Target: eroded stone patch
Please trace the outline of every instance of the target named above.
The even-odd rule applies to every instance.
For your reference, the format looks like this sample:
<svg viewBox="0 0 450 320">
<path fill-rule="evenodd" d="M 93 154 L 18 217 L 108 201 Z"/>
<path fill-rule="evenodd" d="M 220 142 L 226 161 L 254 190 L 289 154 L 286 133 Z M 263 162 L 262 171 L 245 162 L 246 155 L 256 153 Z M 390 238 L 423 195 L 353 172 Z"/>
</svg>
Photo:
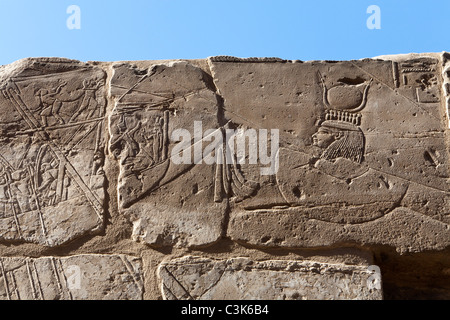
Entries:
<svg viewBox="0 0 450 320">
<path fill-rule="evenodd" d="M 305 261 L 284 261 L 278 260 L 256 261 L 246 258 L 237 258 L 225 260 L 216 260 L 189 256 L 183 258 L 163 263 L 159 267 L 158 273 L 164 298 L 168 300 L 180 299 L 185 300 L 327 300 L 346 300 L 350 299 L 365 300 L 382 300 L 381 281 L 380 276 L 374 281 L 374 266 L 351 266 L 340 264 L 327 264 Z"/>
</svg>

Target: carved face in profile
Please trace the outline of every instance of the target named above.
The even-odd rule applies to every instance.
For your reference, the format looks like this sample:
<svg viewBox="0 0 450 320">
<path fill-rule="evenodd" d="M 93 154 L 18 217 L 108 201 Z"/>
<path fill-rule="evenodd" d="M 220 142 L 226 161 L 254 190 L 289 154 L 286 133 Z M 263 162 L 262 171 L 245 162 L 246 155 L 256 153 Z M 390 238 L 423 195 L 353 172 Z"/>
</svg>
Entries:
<svg viewBox="0 0 450 320">
<path fill-rule="evenodd" d="M 361 163 L 363 159 L 365 146 L 365 137 L 361 130 L 358 126 L 346 122 L 338 121 L 324 121 L 321 125 L 316 133 L 312 136 L 313 140 L 313 145 L 325 149 L 321 156 L 322 159 L 330 160 L 334 160 L 338 158 L 345 158 L 358 163 Z"/>
<path fill-rule="evenodd" d="M 340 132 L 332 128 L 321 126 L 318 130 L 312 137 L 313 141 L 313 145 L 324 149 L 326 148 L 340 137 Z"/>
</svg>

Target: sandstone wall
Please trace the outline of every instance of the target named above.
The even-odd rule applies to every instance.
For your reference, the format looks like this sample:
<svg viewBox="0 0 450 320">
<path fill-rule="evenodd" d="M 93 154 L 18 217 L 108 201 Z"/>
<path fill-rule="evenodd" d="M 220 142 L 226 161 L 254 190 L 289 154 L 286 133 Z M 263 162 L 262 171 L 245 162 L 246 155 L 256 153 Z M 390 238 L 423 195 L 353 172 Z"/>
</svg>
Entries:
<svg viewBox="0 0 450 320">
<path fill-rule="evenodd" d="M 111 62 L 82 62 L 58 58 L 28 58 L 0 68 L 0 299 L 269 299 L 450 299 L 450 248 L 449 154 L 450 54 L 438 53 L 379 57 L 355 61 L 288 61 L 275 58 L 254 58 L 214 57 L 203 60 Z"/>
</svg>

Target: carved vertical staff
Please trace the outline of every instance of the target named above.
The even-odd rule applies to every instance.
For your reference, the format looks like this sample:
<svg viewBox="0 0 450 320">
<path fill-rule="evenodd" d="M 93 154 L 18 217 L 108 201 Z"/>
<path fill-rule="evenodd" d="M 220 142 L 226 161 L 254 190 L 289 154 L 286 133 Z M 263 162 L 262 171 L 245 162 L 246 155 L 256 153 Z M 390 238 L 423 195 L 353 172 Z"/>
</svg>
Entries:
<svg viewBox="0 0 450 320">
<path fill-rule="evenodd" d="M 167 160 L 168 156 L 168 149 L 169 139 L 168 135 L 169 127 L 169 111 L 165 111 L 164 114 L 164 121 L 163 140 L 163 148 L 162 159 L 163 161 Z"/>
<path fill-rule="evenodd" d="M 65 166 L 63 162 L 61 160 L 59 164 L 59 165 L 57 181 L 56 196 L 56 203 L 60 203 L 63 198 L 64 184 Z"/>
</svg>

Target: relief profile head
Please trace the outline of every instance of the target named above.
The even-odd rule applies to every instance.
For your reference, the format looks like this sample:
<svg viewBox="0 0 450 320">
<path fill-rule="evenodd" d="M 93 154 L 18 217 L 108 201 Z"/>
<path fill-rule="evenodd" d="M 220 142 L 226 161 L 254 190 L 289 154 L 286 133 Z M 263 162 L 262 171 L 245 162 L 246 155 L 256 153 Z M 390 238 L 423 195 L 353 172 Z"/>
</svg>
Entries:
<svg viewBox="0 0 450 320">
<path fill-rule="evenodd" d="M 328 89 L 323 78 L 319 72 L 319 77 L 322 83 L 323 91 L 323 100 L 326 111 L 324 119 L 320 124 L 318 130 L 312 137 L 313 145 L 318 147 L 324 150 L 319 158 L 323 159 L 333 161 L 339 158 L 347 159 L 357 163 L 362 163 L 365 149 L 365 136 L 360 128 L 362 116 L 360 112 L 366 107 L 368 91 L 373 79 L 365 81 L 361 78 L 347 80 L 339 85 L 332 88 Z M 352 85 L 344 83 L 351 81 Z"/>
<path fill-rule="evenodd" d="M 319 129 L 312 137 L 313 141 L 313 145 L 318 147 L 324 150 L 320 158 L 332 161 L 338 158 L 344 158 L 360 164 L 363 161 L 365 145 L 365 138 L 361 129 L 357 126 L 349 122 L 332 120 L 328 120 L 321 123 Z"/>
<path fill-rule="evenodd" d="M 337 140 L 341 138 L 342 134 L 339 130 L 336 130 L 330 127 L 322 126 L 321 126 L 315 134 L 312 135 L 313 145 L 318 147 L 321 148 L 326 148 L 332 143 Z"/>
</svg>

